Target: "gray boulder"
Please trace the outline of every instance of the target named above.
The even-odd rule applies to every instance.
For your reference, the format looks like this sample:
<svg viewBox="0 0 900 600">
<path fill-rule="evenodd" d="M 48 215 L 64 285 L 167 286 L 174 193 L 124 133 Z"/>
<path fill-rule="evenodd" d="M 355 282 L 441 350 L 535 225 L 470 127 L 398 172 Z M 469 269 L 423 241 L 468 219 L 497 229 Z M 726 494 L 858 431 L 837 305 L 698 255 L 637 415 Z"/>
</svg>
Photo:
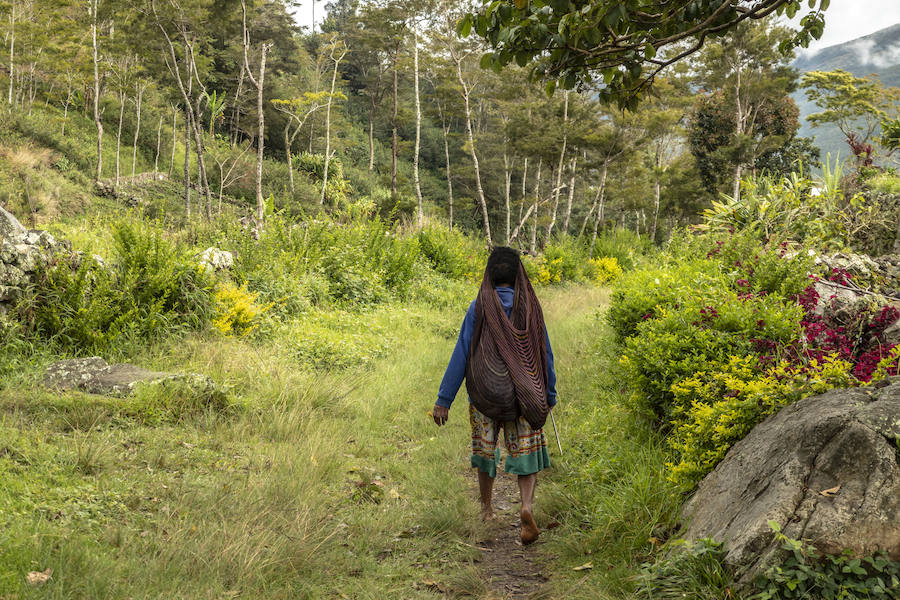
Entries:
<svg viewBox="0 0 900 600">
<path fill-rule="evenodd" d="M 20 223 L 16 217 L 1 207 L 0 208 L 0 238 L 7 240 L 17 240 L 24 237 L 27 233 L 26 228 Z"/>
<path fill-rule="evenodd" d="M 824 553 L 839 553 L 848 548 L 858 555 L 868 555 L 883 549 L 895 559 L 900 559 L 900 470 L 898 444 L 900 437 L 900 382 L 881 388 L 835 390 L 788 406 L 753 429 L 700 484 L 694 496 L 682 507 L 683 537 L 690 540 L 712 538 L 725 543 L 726 563 L 735 568 L 743 584 L 751 581 L 779 556 L 778 544 L 768 522 L 775 521 L 787 537 L 807 540 Z"/>
<path fill-rule="evenodd" d="M 60 390 L 77 390 L 94 394 L 123 397 L 132 394 L 138 384 L 155 385 L 174 381 L 186 383 L 199 394 L 214 394 L 218 388 L 208 376 L 196 374 L 181 374 L 151 371 L 128 364 L 107 364 L 105 360 L 99 357 L 86 358 L 64 360 L 50 365 L 44 375 L 44 385 L 50 388 Z"/>
</svg>

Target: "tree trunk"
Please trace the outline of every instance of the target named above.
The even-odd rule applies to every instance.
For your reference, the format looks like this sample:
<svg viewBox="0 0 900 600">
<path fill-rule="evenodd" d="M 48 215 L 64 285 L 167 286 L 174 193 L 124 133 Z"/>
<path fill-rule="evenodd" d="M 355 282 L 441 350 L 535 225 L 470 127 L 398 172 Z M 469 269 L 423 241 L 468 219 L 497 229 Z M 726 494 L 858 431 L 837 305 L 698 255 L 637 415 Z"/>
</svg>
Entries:
<svg viewBox="0 0 900 600">
<path fill-rule="evenodd" d="M 510 228 L 511 212 L 510 202 L 511 190 L 511 174 L 507 149 L 507 144 L 505 139 L 504 144 L 504 151 L 503 158 L 504 162 L 505 204 L 505 242 L 507 246 L 509 245 L 511 232 Z"/>
<path fill-rule="evenodd" d="M 173 176 L 175 156 L 176 155 L 177 135 L 177 108 L 173 106 L 173 117 L 172 140 L 172 148 L 169 171 L 169 178 L 171 179 Z"/>
<path fill-rule="evenodd" d="M 161 149 L 161 140 L 163 121 L 163 115 L 161 114 L 159 118 L 157 136 L 157 140 L 155 156 L 154 163 L 154 174 L 159 173 L 159 161 Z"/>
<path fill-rule="evenodd" d="M 522 183 L 522 191 L 518 219 L 520 223 L 522 220 L 522 214 L 523 212 L 527 194 L 526 189 L 527 178 L 528 162 L 528 157 L 525 157 L 523 166 Z"/>
<path fill-rule="evenodd" d="M 120 104 L 120 108 L 116 140 L 116 157 L 115 162 L 116 166 L 115 171 L 115 186 L 118 187 L 120 182 L 120 147 L 125 103 L 127 98 L 124 92 L 120 92 L 119 96 Z"/>
<path fill-rule="evenodd" d="M 331 160 L 330 135 L 330 118 L 331 108 L 335 92 L 336 80 L 339 64 L 346 52 L 342 48 L 339 55 L 335 56 L 336 47 L 333 47 L 331 53 L 332 60 L 334 61 L 334 67 L 329 98 L 326 109 L 326 140 L 322 187 L 320 197 L 320 205 L 324 204 L 325 195 L 328 177 L 330 160 Z"/>
<path fill-rule="evenodd" d="M 258 131 L 257 138 L 256 192 L 257 208 L 257 219 L 260 224 L 263 222 L 265 214 L 264 200 L 262 194 L 262 177 L 264 153 L 265 126 L 264 107 L 264 81 L 267 55 L 270 45 L 263 43 L 261 51 L 259 78 L 257 88 Z"/>
<path fill-rule="evenodd" d="M 99 108 L 100 96 L 99 58 L 97 32 L 98 24 L 98 8 L 99 0 L 92 0 L 91 9 L 92 22 L 91 26 L 93 58 L 94 84 L 93 89 L 93 115 L 95 124 L 97 131 L 97 156 L 96 175 L 95 179 L 99 182 L 102 176 L 102 151 L 103 129 Z"/>
<path fill-rule="evenodd" d="M 263 43 L 261 47 L 259 78 L 254 78 L 250 68 L 248 55 L 250 43 L 250 38 L 246 20 L 246 5 L 245 0 L 241 0 L 242 12 L 242 27 L 244 64 L 248 77 L 257 90 L 258 129 L 257 140 L 256 192 L 257 209 L 256 214 L 257 223 L 261 228 L 265 215 L 265 206 L 262 194 L 262 172 L 264 153 L 265 123 L 264 116 L 264 82 L 267 54 L 271 47 L 270 43 Z"/>
<path fill-rule="evenodd" d="M 449 226 L 452 230 L 453 224 L 453 193 L 451 173 L 451 165 L 450 161 L 448 137 L 449 133 L 449 126 L 445 125 L 442 114 L 442 127 L 445 156 L 446 173 L 448 189 L 449 211 Z"/>
<path fill-rule="evenodd" d="M 661 159 L 662 151 L 658 146 L 656 154 L 656 164 L 654 186 L 654 210 L 651 228 L 649 234 L 651 242 L 655 242 L 656 238 L 659 214 L 660 210 L 661 190 Z"/>
<path fill-rule="evenodd" d="M 577 162 L 577 156 L 573 156 L 570 165 L 570 176 L 566 212 L 563 227 L 563 235 L 568 235 L 570 220 L 574 197 L 575 185 L 575 177 Z"/>
<path fill-rule="evenodd" d="M 422 192 L 421 191 L 419 173 L 419 162 L 421 130 L 421 109 L 419 87 L 418 40 L 416 26 L 414 22 L 413 33 L 414 82 L 416 115 L 416 123 L 415 144 L 413 162 L 413 170 L 415 191 L 417 198 L 417 202 L 418 208 L 417 213 L 419 230 L 423 227 L 424 221 Z"/>
<path fill-rule="evenodd" d="M 456 63 L 458 79 L 461 85 L 465 109 L 467 135 L 469 144 L 471 157 L 473 161 L 478 199 L 482 213 L 485 234 L 487 243 L 489 247 L 493 247 L 488 213 L 486 205 L 486 199 L 481 182 L 479 165 L 475 147 L 472 126 L 470 103 L 470 91 L 463 78 L 461 70 L 461 59 L 456 59 Z"/>
<path fill-rule="evenodd" d="M 289 134 L 290 127 L 292 123 L 292 117 L 288 117 L 288 119 L 284 129 L 284 134 L 285 156 L 289 174 L 289 183 L 291 194 L 293 195 L 295 191 L 295 185 L 292 161 L 291 141 Z"/>
<path fill-rule="evenodd" d="M 744 118 L 741 100 L 741 75 L 742 75 L 740 63 L 736 62 L 735 98 L 736 106 L 735 121 L 735 143 L 739 143 L 740 137 L 743 133 Z M 734 170 L 733 193 L 734 202 L 740 201 L 740 181 L 742 170 L 741 157 L 738 156 L 736 165 Z"/>
<path fill-rule="evenodd" d="M 376 106 L 374 96 L 370 97 L 371 105 L 368 118 L 368 123 L 369 127 L 368 131 L 369 135 L 369 156 L 368 169 L 370 172 L 374 170 L 374 121 Z"/>
<path fill-rule="evenodd" d="M 397 58 L 396 54 L 394 59 L 393 80 L 393 109 L 391 122 L 392 128 L 392 164 L 391 191 L 392 197 L 396 196 L 397 190 L 397 169 L 398 147 L 398 133 L 397 129 L 398 107 L 398 81 Z"/>
<path fill-rule="evenodd" d="M 542 157 L 540 158 L 535 181 L 533 209 L 533 227 L 531 232 L 530 251 L 533 255 L 536 250 L 536 241 L 538 226 L 538 209 L 540 190 L 542 163 Z"/>
<path fill-rule="evenodd" d="M 567 131 L 568 109 L 569 92 L 567 90 L 564 95 L 564 102 L 563 137 L 562 146 L 556 172 L 556 180 L 555 187 L 553 191 L 554 201 L 552 217 L 547 229 L 546 239 L 549 241 L 556 222 L 561 188 L 561 180 L 567 143 Z"/>
<path fill-rule="evenodd" d="M 597 214 L 594 223 L 592 237 L 589 252 L 589 258 L 593 258 L 593 253 L 597 237 L 599 224 L 602 218 L 603 210 L 603 205 L 605 193 L 605 188 L 608 171 L 608 160 L 603 163 L 601 175 L 600 187 L 598 193 L 598 205 Z"/>
<path fill-rule="evenodd" d="M 131 177 L 134 178 L 136 173 L 136 162 L 137 148 L 141 124 L 142 102 L 142 98 L 146 88 L 138 84 L 136 92 L 137 92 L 136 103 L 136 125 L 133 144 L 132 162 Z"/>
<path fill-rule="evenodd" d="M 184 160 L 184 173 L 185 195 L 185 206 L 186 216 L 189 221 L 191 217 L 190 184 L 190 132 L 191 110 L 189 106 L 185 106 L 185 113 Z"/>
<path fill-rule="evenodd" d="M 9 75 L 9 80 L 8 103 L 11 107 L 14 101 L 14 88 L 15 76 L 14 61 L 15 55 L 16 11 L 16 0 L 12 0 L 11 4 L 10 25 Z"/>
</svg>

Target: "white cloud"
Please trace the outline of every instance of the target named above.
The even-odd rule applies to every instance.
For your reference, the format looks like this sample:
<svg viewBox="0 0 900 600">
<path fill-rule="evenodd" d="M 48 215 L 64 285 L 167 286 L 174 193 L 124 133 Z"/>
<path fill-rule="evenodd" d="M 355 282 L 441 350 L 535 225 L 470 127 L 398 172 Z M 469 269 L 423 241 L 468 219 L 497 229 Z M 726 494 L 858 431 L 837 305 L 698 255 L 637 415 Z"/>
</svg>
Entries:
<svg viewBox="0 0 900 600">
<path fill-rule="evenodd" d="M 813 41 L 804 53 L 813 54 L 819 50 L 859 38 L 891 26 L 900 22 L 900 0 L 832 0 L 825 14 L 826 25 L 822 39 Z M 801 18 L 809 12 L 804 5 L 802 9 L 791 23 L 796 26 Z M 875 60 L 882 60 L 881 55 L 888 55 L 897 49 L 889 49 L 875 53 L 879 55 Z"/>
<path fill-rule="evenodd" d="M 853 49 L 857 54 L 861 63 L 867 65 L 871 65 L 878 68 L 885 68 L 900 64 L 900 43 L 886 48 L 876 47 L 874 40 L 859 40 L 848 47 Z"/>
</svg>

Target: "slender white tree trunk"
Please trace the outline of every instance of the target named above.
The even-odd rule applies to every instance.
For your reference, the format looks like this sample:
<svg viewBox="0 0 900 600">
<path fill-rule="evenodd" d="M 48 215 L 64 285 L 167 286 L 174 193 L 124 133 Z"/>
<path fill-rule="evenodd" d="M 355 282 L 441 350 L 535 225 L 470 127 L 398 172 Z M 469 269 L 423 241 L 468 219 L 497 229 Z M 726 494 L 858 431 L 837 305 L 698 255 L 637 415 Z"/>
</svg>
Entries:
<svg viewBox="0 0 900 600">
<path fill-rule="evenodd" d="M 9 80 L 8 103 L 12 107 L 14 100 L 15 65 L 14 58 L 15 60 L 16 20 L 16 0 L 12 0 L 10 18 L 10 39 L 9 62 Z"/>
<path fill-rule="evenodd" d="M 505 204 L 505 242 L 507 246 L 509 245 L 511 232 L 510 228 L 511 214 L 510 200 L 511 192 L 511 180 L 512 174 L 510 168 L 506 141 L 504 141 L 504 151 L 503 158 L 504 162 Z"/>
<path fill-rule="evenodd" d="M 334 63 L 334 67 L 329 98 L 326 108 L 326 141 L 322 187 L 320 197 L 320 205 L 324 204 L 325 195 L 328 178 L 329 166 L 331 158 L 330 135 L 330 114 L 336 86 L 336 80 L 339 64 L 346 53 L 346 50 L 332 47 L 331 53 L 331 57 Z M 334 54 L 337 50 L 338 54 Z"/>
<path fill-rule="evenodd" d="M 132 162 L 131 177 L 134 178 L 136 173 L 136 161 L 137 149 L 141 124 L 142 110 L 142 98 L 146 88 L 147 87 L 139 83 L 136 85 L 136 91 L 137 95 L 136 100 L 136 125 L 133 144 Z"/>
<path fill-rule="evenodd" d="M 546 238 L 549 241 L 556 222 L 561 188 L 561 180 L 567 143 L 567 131 L 568 109 L 569 93 L 567 90 L 564 95 L 564 112 L 563 127 L 564 131 L 561 151 L 556 171 L 556 183 L 553 191 L 554 201 L 552 216 L 547 229 Z"/>
<path fill-rule="evenodd" d="M 368 128 L 369 142 L 369 156 L 368 169 L 370 172 L 374 170 L 374 120 L 376 105 L 374 96 L 370 96 L 370 103 L 371 103 L 368 120 L 369 130 Z"/>
<path fill-rule="evenodd" d="M 397 172 L 398 150 L 398 129 L 397 125 L 398 113 L 398 81 L 397 54 L 395 53 L 393 73 L 393 109 L 391 121 L 392 129 L 392 162 L 391 191 L 392 197 L 395 197 L 397 192 Z"/>
<path fill-rule="evenodd" d="M 119 93 L 120 107 L 116 140 L 116 157 L 115 162 L 116 166 L 115 171 L 115 185 L 118 186 L 120 182 L 120 153 L 121 137 L 125 103 L 127 98 L 124 91 Z"/>
<path fill-rule="evenodd" d="M 570 174 L 568 194 L 566 212 L 562 230 L 563 235 L 568 235 L 571 214 L 574 197 L 575 187 L 575 179 L 577 160 L 577 156 L 573 156 L 570 163 Z"/>
<path fill-rule="evenodd" d="M 448 189 L 449 213 L 449 226 L 452 230 L 453 224 L 453 192 L 451 172 L 451 165 L 450 161 L 448 137 L 449 133 L 449 126 L 446 126 L 442 123 L 443 138 L 445 154 L 446 173 Z"/>
<path fill-rule="evenodd" d="M 102 153 L 103 127 L 100 115 L 100 82 L 99 67 L 98 28 L 98 8 L 99 0 L 92 0 L 91 7 L 91 16 L 92 20 L 91 25 L 94 83 L 93 81 L 93 115 L 95 124 L 97 131 L 97 149 L 96 180 L 100 181 L 102 174 Z"/>
<path fill-rule="evenodd" d="M 530 251 L 533 255 L 536 250 L 536 244 L 538 225 L 538 209 L 540 193 L 541 174 L 542 166 L 542 156 L 539 163 L 535 180 L 534 198 L 533 205 L 533 227 L 531 232 Z"/>
<path fill-rule="evenodd" d="M 156 150 L 155 154 L 154 165 L 154 174 L 159 173 L 159 161 L 161 149 L 161 140 L 163 121 L 163 115 L 161 114 L 159 118 L 157 136 Z"/>
<path fill-rule="evenodd" d="M 259 74 L 258 79 L 253 76 L 249 63 L 249 52 L 250 40 L 249 31 L 247 27 L 247 13 L 245 0 L 241 0 L 242 12 L 243 52 L 244 64 L 248 77 L 257 90 L 258 131 L 257 138 L 256 196 L 257 206 L 256 216 L 258 225 L 261 227 L 265 217 L 265 206 L 262 194 L 262 171 L 264 155 L 265 124 L 264 109 L 264 83 L 267 55 L 271 47 L 271 43 L 263 43 L 261 47 Z"/>
<path fill-rule="evenodd" d="M 471 90 L 465 82 L 462 75 L 461 68 L 461 58 L 455 59 L 458 78 L 461 86 L 461 90 L 464 101 L 467 135 L 471 156 L 473 161 L 478 199 L 482 214 L 485 234 L 487 243 L 489 247 L 493 247 L 488 213 L 486 204 L 486 200 L 481 181 L 479 165 L 474 140 L 470 104 L 470 96 Z"/>
<path fill-rule="evenodd" d="M 184 173 L 185 195 L 185 208 L 187 220 L 191 219 L 191 211 L 190 172 L 190 142 L 191 116 L 191 110 L 189 106 L 185 106 L 185 125 L 184 148 Z"/>
<path fill-rule="evenodd" d="M 592 237 L 589 252 L 589 258 L 593 258 L 593 253 L 596 242 L 599 224 L 602 218 L 606 183 L 608 171 L 608 160 L 603 162 L 600 185 L 598 192 L 598 205 L 597 214 L 594 223 Z M 624 217 L 624 210 L 623 212 L 623 219 Z"/>
<path fill-rule="evenodd" d="M 662 148 L 658 144 L 656 152 L 655 168 L 654 189 L 654 209 L 651 228 L 649 234 L 650 240 L 655 242 L 657 232 L 658 220 L 660 209 L 661 198 L 662 154 Z"/>
<path fill-rule="evenodd" d="M 177 107 L 173 106 L 172 146 L 170 162 L 169 173 L 168 172 L 170 180 L 173 175 L 174 169 L 174 165 L 176 153 L 177 139 L 177 115 L 178 117 Z"/>
<path fill-rule="evenodd" d="M 415 191 L 417 198 L 417 204 L 418 208 L 417 213 L 419 230 L 423 227 L 424 221 L 422 192 L 421 192 L 419 172 L 419 164 L 421 129 L 421 111 L 419 83 L 418 38 L 417 35 L 417 24 L 413 22 L 413 47 L 414 69 L 414 83 L 416 115 L 416 127 L 413 166 Z"/>
</svg>

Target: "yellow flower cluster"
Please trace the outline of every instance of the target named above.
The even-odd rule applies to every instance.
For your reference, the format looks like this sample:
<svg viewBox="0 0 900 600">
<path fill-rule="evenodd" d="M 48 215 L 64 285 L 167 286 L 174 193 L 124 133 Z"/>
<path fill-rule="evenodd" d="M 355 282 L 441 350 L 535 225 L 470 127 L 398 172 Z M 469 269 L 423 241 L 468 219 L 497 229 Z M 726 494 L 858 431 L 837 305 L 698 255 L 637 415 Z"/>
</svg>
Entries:
<svg viewBox="0 0 900 600">
<path fill-rule="evenodd" d="M 618 278 L 623 272 L 622 268 L 615 257 L 599 257 L 597 258 L 589 259 L 590 270 L 593 274 L 592 278 L 595 283 L 600 284 L 604 284 L 612 281 Z"/>
<path fill-rule="evenodd" d="M 806 397 L 839 387 L 849 387 L 852 383 L 851 364 L 832 355 L 821 362 L 814 360 L 802 368 L 782 362 L 762 371 L 756 357 L 743 357 L 731 357 L 727 364 L 711 365 L 708 370 L 697 372 L 691 377 L 674 384 L 671 389 L 675 398 L 672 423 L 674 427 L 668 443 L 679 457 L 678 463 L 668 463 L 670 481 L 691 488 L 722 459 L 733 444 L 745 437 L 755 425 L 784 406 Z"/>
<path fill-rule="evenodd" d="M 218 286 L 214 294 L 215 306 L 215 316 L 212 323 L 215 328 L 228 337 L 234 336 L 243 337 L 251 333 L 257 328 L 259 319 L 263 314 L 271 308 L 273 304 L 261 305 L 257 303 L 258 293 L 248 291 L 246 284 L 238 287 L 229 281 Z"/>
</svg>

